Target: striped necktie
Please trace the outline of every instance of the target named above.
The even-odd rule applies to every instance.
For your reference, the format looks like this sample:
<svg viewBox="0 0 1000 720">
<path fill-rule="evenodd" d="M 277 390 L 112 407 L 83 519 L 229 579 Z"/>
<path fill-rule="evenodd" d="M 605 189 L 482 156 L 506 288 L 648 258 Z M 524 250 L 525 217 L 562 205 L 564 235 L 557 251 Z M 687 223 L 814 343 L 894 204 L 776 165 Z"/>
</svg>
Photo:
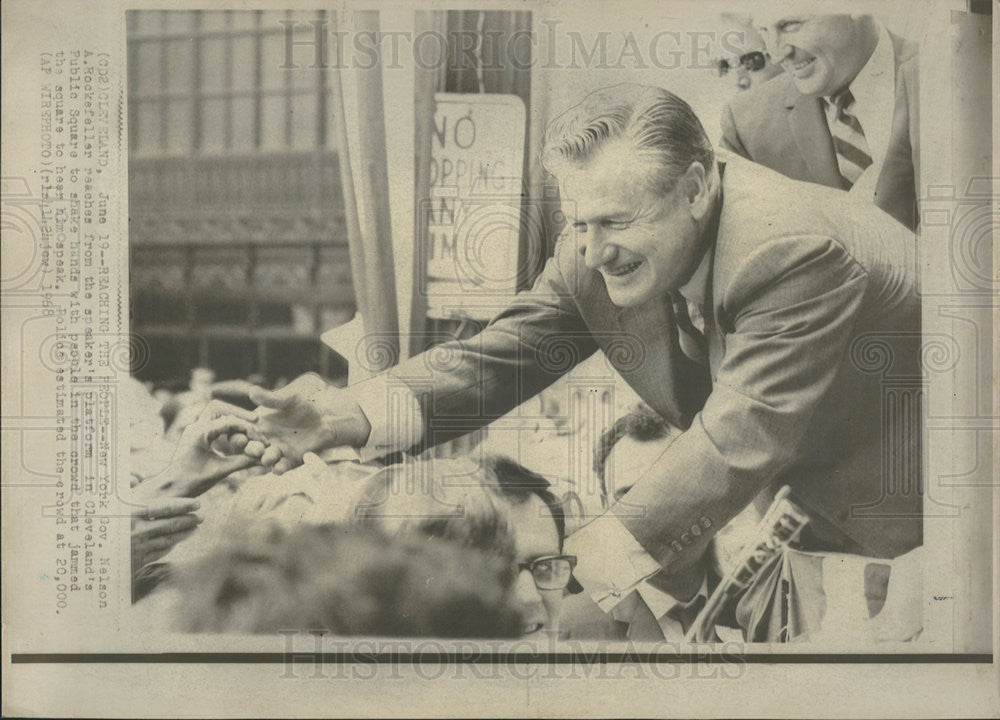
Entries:
<svg viewBox="0 0 1000 720">
<path fill-rule="evenodd" d="M 860 123 L 856 117 L 848 111 L 854 103 L 854 98 L 849 89 L 831 97 L 828 103 L 828 121 L 836 152 L 839 169 L 843 182 L 844 188 L 849 190 L 872 163 L 870 152 Z"/>
</svg>

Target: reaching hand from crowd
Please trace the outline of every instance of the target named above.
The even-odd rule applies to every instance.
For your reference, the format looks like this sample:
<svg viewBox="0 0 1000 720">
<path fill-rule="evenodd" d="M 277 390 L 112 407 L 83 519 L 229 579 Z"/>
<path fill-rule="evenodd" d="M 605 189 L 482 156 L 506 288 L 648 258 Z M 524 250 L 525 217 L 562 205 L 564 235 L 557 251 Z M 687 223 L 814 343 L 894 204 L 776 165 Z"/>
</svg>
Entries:
<svg viewBox="0 0 1000 720">
<path fill-rule="evenodd" d="M 132 566 L 134 571 L 163 557 L 177 544 L 191 535 L 203 519 L 193 512 L 199 508 L 199 502 L 190 499 L 164 496 L 146 498 L 133 510 L 131 524 Z"/>
<path fill-rule="evenodd" d="M 179 440 L 173 457 L 167 468 L 157 476 L 147 479 L 136 488 L 137 497 L 144 498 L 166 495 L 176 497 L 195 497 L 205 492 L 222 479 L 235 472 L 259 464 L 271 467 L 282 458 L 281 450 L 267 441 L 255 427 L 256 413 L 214 399 L 204 409 L 196 421 L 186 427 Z"/>
<path fill-rule="evenodd" d="M 134 509 L 131 522 L 133 571 L 137 571 L 167 554 L 174 546 L 191 535 L 203 520 L 193 512 L 200 506 L 190 498 L 200 495 L 234 472 L 252 467 L 261 462 L 273 464 L 281 458 L 281 451 L 270 446 L 254 427 L 256 413 L 214 399 L 205 406 L 198 418 L 184 429 L 169 465 L 159 474 L 146 479 L 133 488 Z"/>
</svg>

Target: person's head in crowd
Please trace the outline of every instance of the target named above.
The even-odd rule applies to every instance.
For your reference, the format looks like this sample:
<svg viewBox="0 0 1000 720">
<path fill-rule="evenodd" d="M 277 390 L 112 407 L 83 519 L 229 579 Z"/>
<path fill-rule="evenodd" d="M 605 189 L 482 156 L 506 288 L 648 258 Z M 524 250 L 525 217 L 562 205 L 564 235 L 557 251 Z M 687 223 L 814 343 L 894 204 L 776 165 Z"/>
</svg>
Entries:
<svg viewBox="0 0 1000 720">
<path fill-rule="evenodd" d="M 544 478 L 505 457 L 487 455 L 477 463 L 467 460 L 438 460 L 391 466 L 370 478 L 360 496 L 354 513 L 356 522 L 377 527 L 394 535 L 415 535 L 452 541 L 499 559 L 516 572 L 515 590 L 518 608 L 522 616 L 522 634 L 557 630 L 564 592 L 580 590 L 571 573 L 576 559 L 562 554 L 565 524 L 562 507 Z"/>
<path fill-rule="evenodd" d="M 753 24 L 752 18 L 748 15 L 727 13 L 722 15 L 720 27 L 720 45 L 724 53 L 717 61 L 717 69 L 720 77 L 727 77 L 739 91 L 747 90 L 768 80 L 783 72 L 782 67 L 772 62 L 763 39 Z"/>
<path fill-rule="evenodd" d="M 299 526 L 288 531 L 275 525 L 253 525 L 201 560 L 178 570 L 170 580 L 176 592 L 173 601 L 176 629 L 187 632 L 248 633 L 274 633 L 284 630 L 322 631 L 334 635 L 457 637 L 517 637 L 521 629 L 520 613 L 514 600 L 514 575 L 508 563 L 460 543 L 412 535 L 390 536 L 376 528 L 330 524 Z"/>
<path fill-rule="evenodd" d="M 800 93 L 807 96 L 822 97 L 830 96 L 848 87 L 868 61 L 878 42 L 878 31 L 874 19 L 867 15 L 795 15 L 782 10 L 778 6 L 771 10 L 754 13 L 754 23 L 766 43 L 772 61 L 788 72 Z"/>
<path fill-rule="evenodd" d="M 611 301 L 622 308 L 638 305 L 684 285 L 695 271 L 709 243 L 703 236 L 718 206 L 719 178 L 713 148 L 700 121 L 686 102 L 665 89 L 634 84 L 623 84 L 597 90 L 554 120 L 547 129 L 543 154 L 544 166 L 559 182 L 563 213 L 587 268 L 601 274 Z"/>
<path fill-rule="evenodd" d="M 611 427 L 603 432 L 595 445 L 593 453 L 593 469 L 600 482 L 602 502 L 607 507 L 620 499 L 679 435 L 662 417 L 644 403 L 637 403 L 624 415 L 615 420 Z"/>
</svg>

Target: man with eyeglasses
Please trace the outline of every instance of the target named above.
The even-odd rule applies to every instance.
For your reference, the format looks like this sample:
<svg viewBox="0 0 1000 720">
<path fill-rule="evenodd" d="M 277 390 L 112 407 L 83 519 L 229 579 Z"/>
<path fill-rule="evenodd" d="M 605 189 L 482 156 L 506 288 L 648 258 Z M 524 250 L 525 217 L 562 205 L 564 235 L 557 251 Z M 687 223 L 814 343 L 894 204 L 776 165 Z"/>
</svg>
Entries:
<svg viewBox="0 0 1000 720">
<path fill-rule="evenodd" d="M 582 589 L 572 576 L 578 558 L 561 552 L 566 530 L 563 507 L 545 478 L 504 456 L 487 455 L 474 462 L 468 459 L 427 461 L 390 466 L 368 479 L 356 502 L 352 521 L 400 536 L 419 535 L 446 540 L 504 560 L 517 575 L 513 580 L 512 603 L 522 618 L 522 636 L 529 637 L 558 632 L 563 599 L 567 591 L 575 593 Z"/>
<path fill-rule="evenodd" d="M 754 22 L 766 44 L 772 61 L 784 69 L 785 73 L 732 99 L 722 114 L 722 146 L 792 178 L 839 188 L 873 202 L 911 230 L 917 229 L 916 182 L 918 175 L 917 46 L 889 32 L 869 15 L 794 15 L 757 13 Z"/>
</svg>

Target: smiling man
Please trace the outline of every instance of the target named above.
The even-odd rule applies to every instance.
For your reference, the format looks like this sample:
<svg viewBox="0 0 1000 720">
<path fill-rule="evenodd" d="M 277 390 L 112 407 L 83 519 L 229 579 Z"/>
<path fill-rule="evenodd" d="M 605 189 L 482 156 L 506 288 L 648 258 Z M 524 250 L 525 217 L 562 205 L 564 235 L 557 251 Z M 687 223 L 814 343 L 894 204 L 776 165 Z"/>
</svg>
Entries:
<svg viewBox="0 0 1000 720">
<path fill-rule="evenodd" d="M 885 558 L 898 556 L 921 543 L 919 403 L 912 397 L 883 411 L 886 373 L 899 378 L 919 377 L 920 315 L 913 234 L 873 205 L 837 190 L 791 180 L 742 158 L 717 158 L 699 120 L 685 102 L 665 89 L 628 84 L 597 90 L 551 123 L 542 160 L 559 182 L 568 226 L 532 290 L 521 294 L 476 337 L 442 346 L 350 389 L 259 391 L 259 430 L 289 457 L 326 445 L 351 444 L 373 454 L 437 444 L 490 423 L 550 384 L 598 349 L 649 406 L 681 432 L 608 512 L 569 537 L 566 550 L 579 558 L 576 576 L 605 612 L 655 573 L 662 591 L 685 603 L 697 594 L 704 580 L 701 561 L 711 537 L 761 492 L 787 484 L 812 517 L 809 547 Z"/>
<path fill-rule="evenodd" d="M 868 15 L 791 15 L 774 13 L 754 15 L 754 21 L 767 45 L 772 61 L 785 69 L 786 73 L 733 98 L 722 114 L 723 146 L 792 178 L 844 189 L 874 203 L 912 230 L 917 227 L 916 184 L 918 176 L 917 45 L 892 34 Z"/>
</svg>

